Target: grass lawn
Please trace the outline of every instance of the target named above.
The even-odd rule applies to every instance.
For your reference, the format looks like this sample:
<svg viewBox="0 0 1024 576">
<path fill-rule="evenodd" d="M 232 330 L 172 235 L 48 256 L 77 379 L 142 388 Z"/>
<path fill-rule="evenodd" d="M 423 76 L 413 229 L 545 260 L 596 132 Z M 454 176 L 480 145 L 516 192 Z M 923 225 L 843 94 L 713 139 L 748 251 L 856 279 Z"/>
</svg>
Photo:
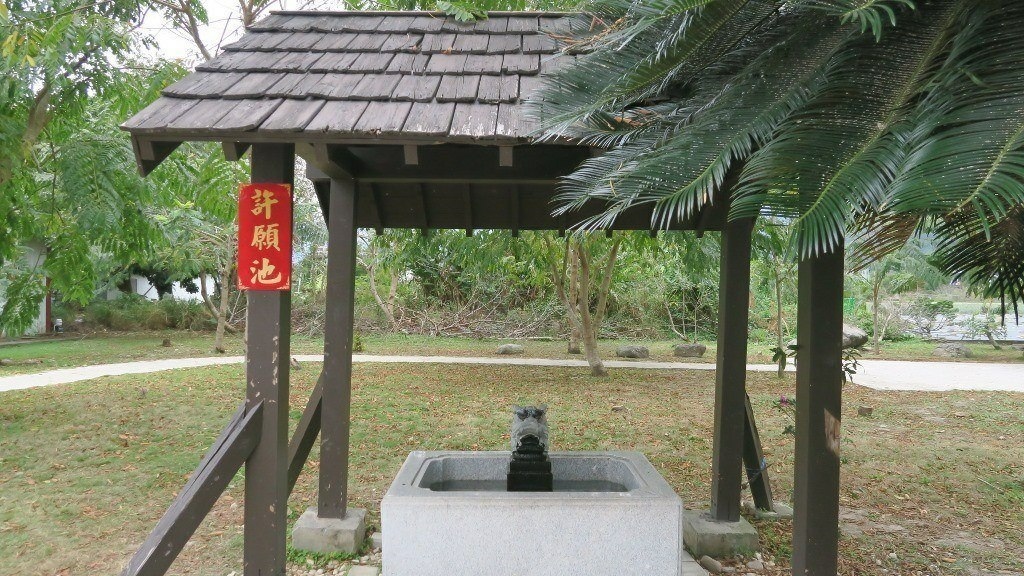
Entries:
<svg viewBox="0 0 1024 576">
<path fill-rule="evenodd" d="M 243 396 L 242 366 L 226 366 L 101 379 L 69 385 L 0 394 L 0 576 L 115 574 L 153 526 Z M 1024 570 L 1024 419 L 1021 394 L 964 392 L 936 393 L 880 392 L 850 385 L 844 396 L 841 574 L 978 574 L 977 570 Z M 351 503 L 369 509 L 371 528 L 379 524 L 379 501 L 408 452 L 415 449 L 506 449 L 510 405 L 525 402 L 548 402 L 554 449 L 633 449 L 643 451 L 692 509 L 708 505 L 713 394 L 713 374 L 701 372 L 615 370 L 608 379 L 592 379 L 582 369 L 500 366 L 358 365 L 354 367 Z M 239 476 L 173 567 L 172 574 L 223 575 L 241 569 L 242 482 Z M 751 374 L 750 388 L 777 498 L 791 495 L 793 437 L 781 434 L 788 417 L 770 407 L 779 394 L 792 394 L 793 377 L 780 381 L 770 374 Z M 759 524 L 766 554 L 782 567 L 788 566 L 790 523 Z M 289 504 L 292 521 L 315 500 L 317 455 L 315 450 Z M 296 421 L 320 367 L 307 362 L 292 378 L 292 416 Z M 874 417 L 857 417 L 859 405 L 874 406 Z"/>
<path fill-rule="evenodd" d="M 59 339 L 0 346 L 0 358 L 14 360 L 14 365 L 0 367 L 0 376 L 38 372 L 58 368 L 128 361 L 207 356 L 212 355 L 213 335 L 209 333 L 180 331 L 151 331 L 125 334 L 99 334 L 86 337 L 71 334 Z M 362 335 L 365 353 L 380 354 L 481 356 L 493 356 L 497 346 L 506 340 L 402 335 Z M 932 360 L 1000 362 L 1024 362 L 1024 352 L 1005 346 L 999 351 L 986 344 L 969 344 L 975 355 L 973 359 L 944 359 L 931 356 L 935 343 L 916 340 L 902 342 L 886 342 L 880 355 L 865 351 L 863 357 L 869 359 Z M 672 348 L 678 340 L 603 340 L 599 344 L 604 359 L 614 359 L 616 347 L 626 344 L 639 344 L 649 347 L 652 360 L 676 361 Z M 565 341 L 526 340 L 521 341 L 530 357 L 583 359 L 580 355 L 567 355 Z M 294 354 L 323 353 L 323 339 L 293 334 L 292 349 Z M 752 341 L 749 345 L 749 361 L 753 363 L 771 363 L 770 343 Z M 227 337 L 226 348 L 228 356 L 245 354 L 241 334 Z M 702 359 L 681 359 L 687 361 L 714 362 L 716 343 L 705 342 L 709 349 Z M 172 346 L 164 348 L 161 344 L 165 338 L 171 339 Z"/>
</svg>

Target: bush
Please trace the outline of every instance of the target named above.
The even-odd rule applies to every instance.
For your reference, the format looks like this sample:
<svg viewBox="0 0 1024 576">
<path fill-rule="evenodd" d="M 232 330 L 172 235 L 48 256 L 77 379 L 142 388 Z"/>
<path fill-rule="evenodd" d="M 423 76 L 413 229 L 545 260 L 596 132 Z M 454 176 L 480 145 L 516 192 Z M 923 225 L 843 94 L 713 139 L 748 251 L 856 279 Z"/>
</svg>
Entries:
<svg viewBox="0 0 1024 576">
<path fill-rule="evenodd" d="M 922 296 L 913 301 L 908 310 L 908 318 L 915 333 L 925 338 L 931 339 L 933 334 L 951 324 L 956 319 L 956 311 L 955 304 L 950 300 L 940 300 Z"/>
<path fill-rule="evenodd" d="M 87 306 L 84 312 L 85 321 L 92 326 L 118 331 L 156 330 L 171 329 L 204 330 L 212 329 L 214 325 L 200 302 L 169 299 L 150 301 L 138 294 L 122 294 L 114 301 L 99 300 Z"/>
</svg>

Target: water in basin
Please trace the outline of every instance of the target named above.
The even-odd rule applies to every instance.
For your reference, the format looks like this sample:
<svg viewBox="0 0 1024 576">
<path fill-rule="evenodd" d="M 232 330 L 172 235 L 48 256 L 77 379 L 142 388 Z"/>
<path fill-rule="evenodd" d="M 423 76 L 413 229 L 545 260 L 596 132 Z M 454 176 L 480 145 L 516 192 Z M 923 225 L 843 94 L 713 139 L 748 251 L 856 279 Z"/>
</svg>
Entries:
<svg viewBox="0 0 1024 576">
<path fill-rule="evenodd" d="M 427 486 L 430 491 L 441 492 L 473 491 L 478 492 L 504 492 L 506 488 L 506 479 L 450 479 L 431 483 Z M 556 477 L 553 484 L 553 492 L 628 492 L 627 487 L 623 484 L 606 480 L 560 480 Z"/>
</svg>

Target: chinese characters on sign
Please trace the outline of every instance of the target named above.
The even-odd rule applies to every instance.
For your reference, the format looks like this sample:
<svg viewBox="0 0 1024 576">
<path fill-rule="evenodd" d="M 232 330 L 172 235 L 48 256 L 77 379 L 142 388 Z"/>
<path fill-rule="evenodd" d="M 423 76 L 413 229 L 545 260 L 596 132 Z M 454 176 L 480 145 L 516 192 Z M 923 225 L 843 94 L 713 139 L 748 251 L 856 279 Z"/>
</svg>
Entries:
<svg viewBox="0 0 1024 576">
<path fill-rule="evenodd" d="M 292 215 L 291 186 L 286 184 L 255 184 L 243 184 L 240 188 L 239 205 L 238 258 L 238 282 L 241 290 L 286 290 L 290 289 Z"/>
</svg>

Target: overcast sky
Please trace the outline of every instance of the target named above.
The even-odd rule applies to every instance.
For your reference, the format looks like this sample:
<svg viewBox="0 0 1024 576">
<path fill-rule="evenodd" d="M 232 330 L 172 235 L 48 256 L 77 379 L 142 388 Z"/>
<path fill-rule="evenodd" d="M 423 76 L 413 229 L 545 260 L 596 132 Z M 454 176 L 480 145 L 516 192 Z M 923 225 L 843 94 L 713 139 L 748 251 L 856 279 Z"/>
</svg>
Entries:
<svg viewBox="0 0 1024 576">
<path fill-rule="evenodd" d="M 241 22 L 239 16 L 238 0 L 206 0 L 202 3 L 208 11 L 209 25 L 202 27 L 200 34 L 209 51 L 214 55 L 218 45 L 230 43 L 241 34 Z M 202 58 L 192 38 L 185 33 L 174 29 L 160 13 L 152 12 L 145 17 L 142 30 L 155 38 L 159 46 L 158 55 L 164 58 L 185 60 L 191 64 L 197 64 Z M 272 10 L 308 8 L 311 4 L 319 8 L 329 9 L 333 6 L 342 6 L 342 1 L 322 0 L 276 0 L 264 14 Z"/>
</svg>

